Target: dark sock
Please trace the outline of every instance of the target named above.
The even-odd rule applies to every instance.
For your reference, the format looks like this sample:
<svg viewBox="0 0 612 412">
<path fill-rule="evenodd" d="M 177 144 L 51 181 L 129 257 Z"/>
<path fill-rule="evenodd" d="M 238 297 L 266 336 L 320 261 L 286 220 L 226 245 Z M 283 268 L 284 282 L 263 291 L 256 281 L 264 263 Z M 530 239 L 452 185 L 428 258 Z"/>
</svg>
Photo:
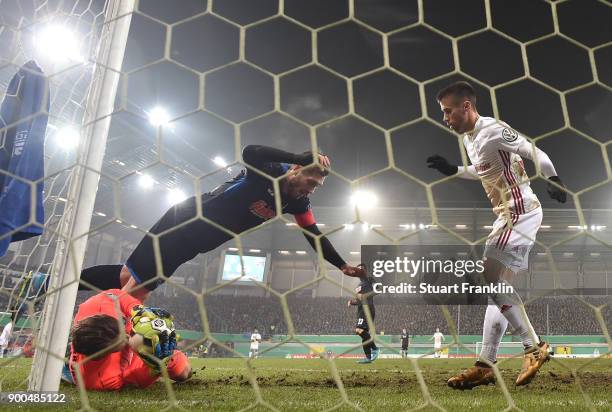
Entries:
<svg viewBox="0 0 612 412">
<path fill-rule="evenodd" d="M 491 366 L 485 362 L 477 361 L 475 364 L 476 367 L 487 368 L 491 368 Z"/>
<path fill-rule="evenodd" d="M 365 354 L 368 359 L 371 357 L 371 349 L 372 349 L 370 344 L 363 343 L 362 346 L 363 346 L 363 350 Z M 365 332 L 362 332 L 360 336 L 361 336 L 362 342 L 365 342 L 372 338 L 371 337 L 370 335 L 367 331 L 363 331 Z"/>
<path fill-rule="evenodd" d="M 96 288 L 101 290 L 116 289 L 121 289 L 120 275 L 123 265 L 99 265 L 84 269 L 81 273 L 81 280 L 86 282 Z M 79 284 L 79 290 L 93 290 L 89 287 L 81 282 Z"/>
</svg>

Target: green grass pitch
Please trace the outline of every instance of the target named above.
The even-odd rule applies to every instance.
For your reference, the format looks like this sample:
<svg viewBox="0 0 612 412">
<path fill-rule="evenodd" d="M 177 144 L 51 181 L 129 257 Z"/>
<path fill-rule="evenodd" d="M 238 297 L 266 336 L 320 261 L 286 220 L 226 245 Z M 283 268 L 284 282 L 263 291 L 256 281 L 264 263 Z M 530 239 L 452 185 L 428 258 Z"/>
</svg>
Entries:
<svg viewBox="0 0 612 412">
<path fill-rule="evenodd" d="M 561 411 L 612 410 L 612 359 L 557 359 L 546 364 L 533 382 L 526 387 L 516 388 L 513 383 L 520 366 L 520 359 L 505 360 L 499 365 L 511 402 L 498 384 L 475 388 L 470 391 L 454 391 L 445 386 L 445 380 L 452 374 L 472 364 L 473 360 L 439 359 L 422 359 L 417 362 L 425 385 L 421 384 L 411 361 L 383 359 L 369 365 L 357 365 L 354 360 L 337 360 L 332 363 L 326 360 L 258 359 L 250 362 L 252 376 L 256 381 L 262 403 L 257 403 L 258 396 L 253 384 L 246 361 L 239 359 L 191 359 L 196 375 L 190 382 L 170 386 L 177 403 L 172 402 L 167 387 L 161 382 L 146 390 L 127 388 L 118 393 L 89 392 L 86 397 L 90 407 L 97 410 L 132 411 L 158 411 L 176 405 L 188 410 L 226 411 L 243 409 L 253 406 L 253 410 L 268 410 L 267 404 L 281 411 L 310 411 L 330 409 L 349 410 L 359 409 L 385 412 L 423 407 L 423 410 L 473 411 L 502 411 L 511 404 L 524 411 Z M 1 365 L 0 379 L 2 391 L 25 390 L 27 377 L 31 364 L 30 360 L 20 359 Z M 63 384 L 61 390 L 71 400 L 66 406 L 52 405 L 39 406 L 23 405 L 18 410 L 77 410 L 86 405 L 76 388 Z M 343 388 L 339 390 L 334 375 L 341 377 Z M 14 410 L 17 406 L 0 405 L 0 410 Z M 343 390 L 349 402 L 343 404 Z"/>
</svg>

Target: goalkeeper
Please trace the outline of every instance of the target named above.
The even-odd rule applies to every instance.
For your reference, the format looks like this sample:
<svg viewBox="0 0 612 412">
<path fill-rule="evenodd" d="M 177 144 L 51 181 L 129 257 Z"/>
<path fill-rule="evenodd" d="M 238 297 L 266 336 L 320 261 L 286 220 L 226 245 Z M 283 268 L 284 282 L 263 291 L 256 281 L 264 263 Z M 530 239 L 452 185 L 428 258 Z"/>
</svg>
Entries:
<svg viewBox="0 0 612 412">
<path fill-rule="evenodd" d="M 185 353 L 176 350 L 176 338 L 171 315 L 162 309 L 144 307 L 137 299 L 118 289 L 111 289 L 100 293 L 90 298 L 80 305 L 74 321 L 71 333 L 70 358 L 68 363 L 67 378 L 75 384 L 80 378 L 87 390 L 118 390 L 129 385 L 145 388 L 153 384 L 162 375 L 161 368 L 165 368 L 169 377 L 175 381 L 184 381 L 190 378 L 192 371 Z"/>
</svg>

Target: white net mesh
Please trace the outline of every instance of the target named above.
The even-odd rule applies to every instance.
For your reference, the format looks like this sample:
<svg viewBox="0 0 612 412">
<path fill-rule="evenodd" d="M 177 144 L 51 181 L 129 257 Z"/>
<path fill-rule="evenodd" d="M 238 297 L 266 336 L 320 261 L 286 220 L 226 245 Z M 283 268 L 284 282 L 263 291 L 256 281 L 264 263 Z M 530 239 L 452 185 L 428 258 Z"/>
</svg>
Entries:
<svg viewBox="0 0 612 412">
<path fill-rule="evenodd" d="M 247 144 L 265 144 L 296 152 L 320 148 L 332 158 L 331 176 L 313 198 L 320 227 L 349 262 L 358 263 L 360 244 L 483 244 L 493 217 L 476 193 L 482 188 L 461 189 L 455 178 L 441 179 L 425 170 L 423 161 L 430 151 L 450 152 L 467 162 L 460 138 L 442 126 L 434 93 L 454 80 L 465 79 L 475 84 L 481 113 L 507 122 L 550 155 L 569 187 L 570 208 L 546 210 L 529 273 L 519 279 L 524 290 L 535 289 L 533 273 L 558 288 L 594 288 L 606 295 L 610 257 L 610 189 L 610 125 L 605 108 L 610 106 L 609 52 L 612 39 L 604 27 L 611 5 L 604 1 L 517 2 L 518 13 L 501 1 L 442 2 L 410 1 L 181 1 L 139 1 L 134 15 L 102 169 L 90 228 L 83 234 L 89 238 L 83 266 L 123 262 L 158 217 L 183 198 L 204 193 L 232 177 L 243 165 L 240 150 Z M 12 245 L 1 261 L 0 309 L 23 313 L 12 336 L 16 359 L 28 354 L 46 296 L 59 292 L 53 288 L 40 296 L 26 290 L 38 287 L 52 269 L 57 252 L 76 239 L 57 239 L 67 206 L 79 200 L 68 196 L 92 85 L 93 63 L 98 59 L 107 1 L 2 1 L 0 85 L 4 91 L 19 66 L 35 58 L 49 83 L 51 101 L 45 147 L 44 234 Z M 319 355 L 331 349 L 303 337 L 316 331 L 340 332 L 316 317 L 335 311 L 341 320 L 354 316 L 332 298 L 352 296 L 353 282 L 325 263 L 319 246 L 311 259 L 301 248 L 301 233 L 288 218 L 277 216 L 265 224 L 237 234 L 198 212 L 197 218 L 232 236 L 227 252 L 268 257 L 269 276 L 248 285 L 222 279 L 223 256 L 217 250 L 183 265 L 176 275 L 157 273 L 166 283 L 153 294 L 150 302 L 171 310 L 182 328 L 202 332 L 187 339 L 186 352 L 211 345 L 227 355 L 240 357 L 254 396 L 252 406 L 275 408 L 263 395 L 247 351 L 228 343 L 225 335 L 264 325 L 279 337 L 259 351 L 262 357 L 286 347 Z M 534 321 L 529 308 L 548 301 L 533 293 L 525 302 L 538 332 L 550 334 L 588 334 L 603 336 L 603 349 L 593 362 L 610 353 L 609 298 L 578 297 L 591 326 L 577 331 L 551 326 L 548 302 L 532 312 L 546 315 Z M 476 308 L 428 307 L 433 314 L 427 319 L 412 318 L 415 330 L 438 325 L 453 339 L 449 351 L 478 352 L 479 344 L 465 346 L 459 334 L 478 334 L 483 315 Z M 390 318 L 407 317 L 397 302 L 379 305 L 376 325 L 367 313 L 372 331 L 400 329 Z M 332 385 L 339 391 L 339 406 L 361 407 L 345 388 L 333 355 L 327 365 Z M 348 196 L 366 188 L 378 191 L 383 204 L 368 210 L 349 204 Z M 411 407 L 440 405 L 431 395 L 417 357 L 410 359 L 422 397 Z M 163 388 L 169 407 L 189 406 L 188 394 L 181 398 L 166 378 Z M 545 197 L 538 167 L 529 171 L 535 189 Z M 359 344 L 338 344 L 336 355 L 353 353 Z M 390 354 L 399 354 L 398 346 L 382 339 L 379 344 Z M 509 408 L 515 406 L 510 390 L 498 379 Z M 62 36 L 65 28 L 78 34 L 74 46 Z M 79 392 L 83 407 L 89 407 L 88 393 L 81 385 Z M 593 407 L 588 394 L 577 382 L 586 406 Z M 232 307 L 231 295 L 243 303 Z M 420 355 L 430 356 L 434 350 L 424 349 Z"/>
</svg>

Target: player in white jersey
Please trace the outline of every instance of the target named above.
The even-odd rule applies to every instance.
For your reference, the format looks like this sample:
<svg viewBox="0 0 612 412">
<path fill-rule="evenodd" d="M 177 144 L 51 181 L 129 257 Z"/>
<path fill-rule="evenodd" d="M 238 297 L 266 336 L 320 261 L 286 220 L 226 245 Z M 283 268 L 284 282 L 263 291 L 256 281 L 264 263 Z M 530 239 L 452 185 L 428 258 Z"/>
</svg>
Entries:
<svg viewBox="0 0 612 412">
<path fill-rule="evenodd" d="M 260 334 L 259 334 L 257 329 L 254 329 L 254 330 L 250 338 L 250 347 L 249 358 L 257 358 L 258 356 L 259 343 L 260 343 L 262 339 Z"/>
<path fill-rule="evenodd" d="M 542 210 L 537 197 L 531 189 L 522 158 L 526 158 L 538 164 L 542 175 L 548 179 L 548 193 L 554 199 L 562 203 L 566 202 L 566 193 L 549 157 L 506 124 L 491 118 L 480 116 L 476 108 L 476 97 L 472 86 L 466 82 L 457 82 L 440 91 L 437 97 L 447 125 L 456 132 L 464 135 L 463 140 L 471 165 L 466 167 L 453 165 L 437 154 L 427 159 L 428 166 L 448 176 L 457 174 L 462 178 L 480 180 L 493 206 L 493 211 L 498 217 L 486 242 L 484 278 L 486 282 L 509 282 L 515 273 L 526 268 L 529 254 L 542 220 Z M 491 365 L 495 363 L 498 347 L 509 322 L 520 335 L 525 349 L 523 367 L 516 381 L 516 385 L 527 385 L 549 357 L 549 345 L 540 341 L 525 313 L 521 310 L 522 302 L 517 293 L 512 295 L 505 294 L 490 294 L 483 329 L 483 348 L 475 366 L 448 380 L 448 386 L 457 389 L 470 389 L 475 386 L 496 382 Z"/>
<path fill-rule="evenodd" d="M 0 335 L 0 358 L 3 358 L 6 351 L 10 342 L 10 339 L 12 335 L 12 332 L 17 313 L 13 312 L 9 321 L 3 328 L 2 332 Z"/>
<path fill-rule="evenodd" d="M 436 358 L 440 358 L 442 353 L 442 344 L 444 339 L 444 335 L 440 332 L 439 328 L 436 328 L 436 333 L 435 331 L 434 335 L 429 339 L 434 341 L 434 357 Z"/>
</svg>

